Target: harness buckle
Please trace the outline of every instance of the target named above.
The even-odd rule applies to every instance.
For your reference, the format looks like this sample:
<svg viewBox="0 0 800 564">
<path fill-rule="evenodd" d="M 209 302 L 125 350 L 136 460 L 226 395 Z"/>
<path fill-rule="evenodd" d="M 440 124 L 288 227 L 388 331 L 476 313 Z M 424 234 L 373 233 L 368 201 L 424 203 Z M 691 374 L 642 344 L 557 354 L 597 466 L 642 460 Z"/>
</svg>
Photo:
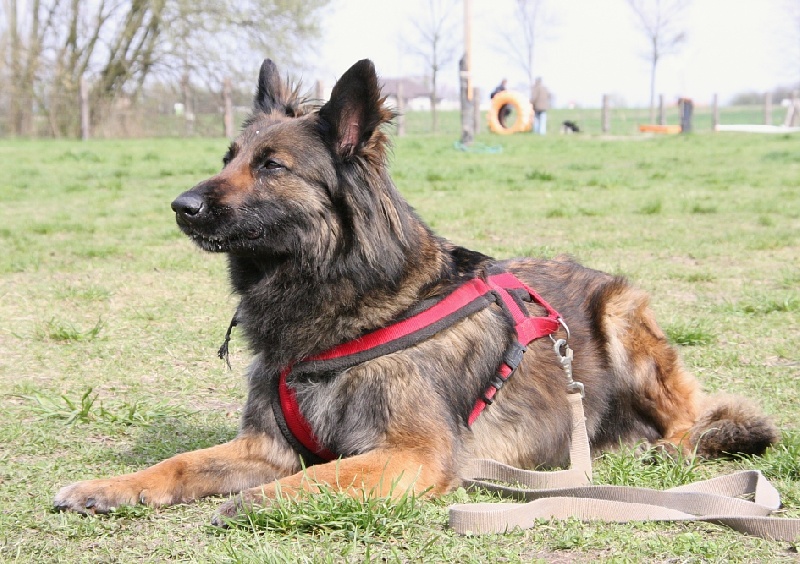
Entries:
<svg viewBox="0 0 800 564">
<path fill-rule="evenodd" d="M 508 346 L 504 354 L 503 360 L 511 369 L 513 373 L 521 362 L 524 354 L 526 352 L 527 348 L 517 341 L 513 341 Z"/>
<path fill-rule="evenodd" d="M 489 386 L 493 387 L 499 391 L 504 385 L 508 378 L 504 378 L 499 374 L 495 374 L 494 378 L 490 381 Z"/>
</svg>

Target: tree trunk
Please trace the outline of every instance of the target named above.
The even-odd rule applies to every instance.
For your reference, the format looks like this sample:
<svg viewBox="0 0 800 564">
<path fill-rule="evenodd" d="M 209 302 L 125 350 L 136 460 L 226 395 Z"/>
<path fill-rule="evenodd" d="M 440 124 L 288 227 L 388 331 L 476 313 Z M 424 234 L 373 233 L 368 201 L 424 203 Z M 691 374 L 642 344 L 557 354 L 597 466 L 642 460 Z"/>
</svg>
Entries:
<svg viewBox="0 0 800 564">
<path fill-rule="evenodd" d="M 8 123 L 9 129 L 13 134 L 18 136 L 22 135 L 22 98 L 20 90 L 20 84 L 22 52 L 22 47 L 18 31 L 18 8 L 16 0 L 6 0 L 5 5 L 5 9 L 8 20 L 8 38 L 10 62 L 10 79 L 9 91 L 10 105 L 8 119 Z"/>
<path fill-rule="evenodd" d="M 31 27 L 29 35 L 28 51 L 28 55 L 25 67 L 25 73 L 23 78 L 21 87 L 22 91 L 23 114 L 22 115 L 24 134 L 29 135 L 34 133 L 33 115 L 34 109 L 34 84 L 36 73 L 40 60 L 40 55 L 42 48 L 40 33 L 40 18 L 39 14 L 41 6 L 40 0 L 36 0 L 32 3 L 31 12 Z"/>
<path fill-rule="evenodd" d="M 81 127 L 81 139 L 85 141 L 90 138 L 90 115 L 89 92 L 89 87 L 85 77 L 81 76 L 80 79 L 80 105 Z"/>
</svg>

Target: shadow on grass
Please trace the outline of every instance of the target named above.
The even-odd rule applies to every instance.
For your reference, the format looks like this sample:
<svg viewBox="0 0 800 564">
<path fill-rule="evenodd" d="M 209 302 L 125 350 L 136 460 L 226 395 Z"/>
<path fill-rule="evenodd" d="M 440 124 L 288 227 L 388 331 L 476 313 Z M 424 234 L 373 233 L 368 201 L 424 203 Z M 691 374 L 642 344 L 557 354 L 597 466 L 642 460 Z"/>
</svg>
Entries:
<svg viewBox="0 0 800 564">
<path fill-rule="evenodd" d="M 19 400 L 18 406 L 20 419 L 29 421 L 27 427 L 41 425 L 42 433 L 50 437 L 52 442 L 63 446 L 65 438 L 79 445 L 84 457 L 89 457 L 95 461 L 106 461 L 138 466 L 170 457 L 178 453 L 205 448 L 226 442 L 236 436 L 238 420 L 232 417 L 232 412 L 222 408 L 218 410 L 190 411 L 187 407 L 170 405 L 162 401 L 149 400 L 125 401 L 105 401 L 98 399 L 99 394 L 90 387 L 73 394 L 56 394 L 48 391 L 28 390 L 13 396 Z M 20 428 L 6 439 L 12 440 L 23 432 Z"/>
<path fill-rule="evenodd" d="M 119 446 L 108 445 L 98 448 L 92 453 L 96 463 L 108 462 L 132 467 L 133 471 L 142 469 L 178 454 L 219 445 L 233 439 L 237 435 L 238 421 L 222 422 L 199 421 L 197 416 L 187 416 L 185 417 L 169 417 L 157 420 L 145 426 L 129 427 L 124 432 L 114 431 L 113 435 L 126 434 L 130 439 L 128 446 L 118 445 Z"/>
</svg>

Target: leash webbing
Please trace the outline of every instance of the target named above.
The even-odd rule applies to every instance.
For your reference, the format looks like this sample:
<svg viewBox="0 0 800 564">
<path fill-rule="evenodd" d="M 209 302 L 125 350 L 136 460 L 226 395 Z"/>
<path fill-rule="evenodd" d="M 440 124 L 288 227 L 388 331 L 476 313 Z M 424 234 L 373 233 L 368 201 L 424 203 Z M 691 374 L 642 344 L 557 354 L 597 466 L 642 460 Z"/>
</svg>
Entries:
<svg viewBox="0 0 800 564">
<path fill-rule="evenodd" d="M 800 519 L 771 517 L 772 513 L 780 508 L 780 495 L 770 482 L 757 470 L 742 471 L 665 490 L 619 486 L 592 486 L 589 444 L 580 394 L 570 394 L 573 422 L 572 442 L 570 447 L 571 469 L 548 472 L 522 470 L 487 459 L 474 459 L 464 468 L 462 475 L 465 486 L 490 490 L 526 503 L 477 503 L 452 505 L 449 510 L 449 524 L 457 532 L 463 534 L 503 533 L 518 527 L 522 529 L 532 528 L 538 520 L 577 518 L 581 520 L 623 523 L 637 521 L 702 521 L 724 525 L 742 533 L 762 538 L 791 542 L 800 541 Z"/>
</svg>

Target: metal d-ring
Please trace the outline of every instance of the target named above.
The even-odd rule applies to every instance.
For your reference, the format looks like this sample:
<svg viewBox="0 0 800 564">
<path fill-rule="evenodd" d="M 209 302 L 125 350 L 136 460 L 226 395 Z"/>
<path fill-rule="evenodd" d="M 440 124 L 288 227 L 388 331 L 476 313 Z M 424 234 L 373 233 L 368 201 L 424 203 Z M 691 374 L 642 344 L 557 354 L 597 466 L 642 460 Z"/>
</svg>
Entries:
<svg viewBox="0 0 800 564">
<path fill-rule="evenodd" d="M 566 334 L 566 339 L 560 339 L 566 342 L 571 336 L 569 328 L 563 318 L 559 316 L 556 319 L 557 323 L 565 330 Z M 555 344 L 557 340 L 552 333 L 548 335 L 552 342 Z"/>
<path fill-rule="evenodd" d="M 566 333 L 568 339 L 570 338 L 571 334 L 568 326 L 562 317 L 558 316 L 557 321 L 564 329 Z"/>
</svg>

